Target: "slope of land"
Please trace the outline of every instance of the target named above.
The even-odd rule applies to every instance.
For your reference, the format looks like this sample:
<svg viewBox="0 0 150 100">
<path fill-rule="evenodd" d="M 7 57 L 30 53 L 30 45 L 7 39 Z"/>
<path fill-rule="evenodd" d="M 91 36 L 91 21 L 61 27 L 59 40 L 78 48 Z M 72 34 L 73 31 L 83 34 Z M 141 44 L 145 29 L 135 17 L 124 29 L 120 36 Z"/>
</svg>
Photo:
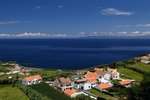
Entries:
<svg viewBox="0 0 150 100">
<path fill-rule="evenodd" d="M 0 100 L 29 100 L 29 98 L 19 89 L 15 87 L 13 87 L 10 85 L 0 85 Z"/>
</svg>

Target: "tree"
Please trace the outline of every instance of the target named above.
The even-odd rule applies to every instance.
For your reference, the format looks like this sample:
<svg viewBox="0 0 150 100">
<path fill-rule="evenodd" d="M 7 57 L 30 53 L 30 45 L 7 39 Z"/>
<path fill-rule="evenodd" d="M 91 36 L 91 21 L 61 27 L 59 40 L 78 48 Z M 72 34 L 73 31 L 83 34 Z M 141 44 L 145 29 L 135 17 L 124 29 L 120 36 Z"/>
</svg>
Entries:
<svg viewBox="0 0 150 100">
<path fill-rule="evenodd" d="M 146 100 L 150 99 L 150 94 L 149 96 L 150 90 L 150 72 L 147 73 L 146 74 L 145 72 L 144 77 L 141 83 L 142 90 L 141 97 L 143 97 L 144 100 Z"/>
</svg>

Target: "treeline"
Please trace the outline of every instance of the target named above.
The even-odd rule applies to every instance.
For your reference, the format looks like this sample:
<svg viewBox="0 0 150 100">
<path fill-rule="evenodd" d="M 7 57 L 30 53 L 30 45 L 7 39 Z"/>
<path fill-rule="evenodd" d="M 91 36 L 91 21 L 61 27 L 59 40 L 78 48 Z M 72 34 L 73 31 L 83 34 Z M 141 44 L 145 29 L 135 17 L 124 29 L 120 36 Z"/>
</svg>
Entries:
<svg viewBox="0 0 150 100">
<path fill-rule="evenodd" d="M 44 96 L 35 90 L 30 87 L 20 84 L 16 84 L 16 86 L 22 90 L 30 99 L 31 100 L 52 100 L 50 99 L 46 96 Z"/>
<path fill-rule="evenodd" d="M 30 86 L 31 88 L 44 96 L 47 96 L 49 99 L 54 100 L 71 100 L 71 98 L 70 98 L 62 92 L 59 91 L 48 85 L 49 84 L 41 83 L 43 84 L 38 84 Z"/>
<path fill-rule="evenodd" d="M 125 68 L 129 66 L 130 65 L 132 65 L 136 63 L 137 62 L 133 59 L 128 59 L 130 60 L 126 60 L 115 62 L 113 62 L 109 64 L 105 64 L 96 66 L 94 67 L 99 67 L 104 68 L 104 69 L 108 67 L 115 68 L 124 67 Z"/>
</svg>

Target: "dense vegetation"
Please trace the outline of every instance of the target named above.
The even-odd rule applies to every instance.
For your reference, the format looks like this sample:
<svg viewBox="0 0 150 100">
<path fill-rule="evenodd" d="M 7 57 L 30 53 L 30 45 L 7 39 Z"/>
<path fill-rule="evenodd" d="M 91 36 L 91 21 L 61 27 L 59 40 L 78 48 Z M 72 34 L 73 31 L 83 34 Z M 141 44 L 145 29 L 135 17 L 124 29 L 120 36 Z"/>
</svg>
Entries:
<svg viewBox="0 0 150 100">
<path fill-rule="evenodd" d="M 30 86 L 32 89 L 33 90 L 37 91 L 39 93 L 43 95 L 41 96 L 47 96 L 49 99 L 54 100 L 70 100 L 70 98 L 63 93 L 62 93 L 59 91 L 48 85 L 43 83 L 44 84 L 39 84 Z"/>
<path fill-rule="evenodd" d="M 31 100 L 51 100 L 46 97 L 48 96 L 44 96 L 35 90 L 30 87 L 20 84 L 15 85 L 22 90 L 30 99 Z"/>
</svg>

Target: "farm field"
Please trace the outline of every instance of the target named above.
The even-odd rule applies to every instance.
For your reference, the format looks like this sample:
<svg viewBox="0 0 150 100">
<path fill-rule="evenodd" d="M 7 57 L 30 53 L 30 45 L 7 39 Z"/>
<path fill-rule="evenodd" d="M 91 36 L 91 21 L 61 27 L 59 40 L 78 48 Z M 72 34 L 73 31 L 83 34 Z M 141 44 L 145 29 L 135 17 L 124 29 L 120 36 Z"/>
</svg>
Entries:
<svg viewBox="0 0 150 100">
<path fill-rule="evenodd" d="M 13 87 L 9 85 L 0 85 L 0 100 L 29 100 L 29 98 L 19 89 L 15 87 Z"/>
<path fill-rule="evenodd" d="M 139 73 L 129 69 L 125 68 L 118 68 L 118 70 L 121 74 L 125 74 L 128 78 L 135 79 L 137 81 L 141 81 L 143 78 L 143 74 Z"/>
</svg>

